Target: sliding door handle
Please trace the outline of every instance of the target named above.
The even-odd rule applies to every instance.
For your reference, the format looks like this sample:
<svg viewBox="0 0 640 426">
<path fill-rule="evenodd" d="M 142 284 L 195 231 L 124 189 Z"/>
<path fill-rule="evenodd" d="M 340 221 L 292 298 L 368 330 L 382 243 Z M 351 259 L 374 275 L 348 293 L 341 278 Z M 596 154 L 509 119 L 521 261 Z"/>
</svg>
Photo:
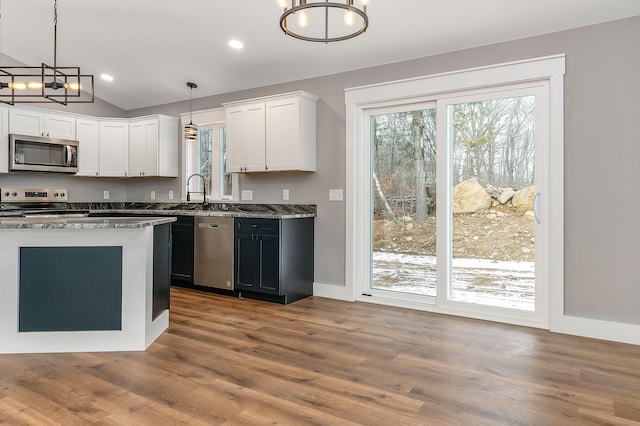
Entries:
<svg viewBox="0 0 640 426">
<path fill-rule="evenodd" d="M 541 224 L 542 215 L 541 210 L 541 205 L 542 201 L 541 200 L 541 192 L 540 194 L 539 192 L 535 194 L 533 202 L 533 210 L 535 221 L 539 224 Z"/>
</svg>

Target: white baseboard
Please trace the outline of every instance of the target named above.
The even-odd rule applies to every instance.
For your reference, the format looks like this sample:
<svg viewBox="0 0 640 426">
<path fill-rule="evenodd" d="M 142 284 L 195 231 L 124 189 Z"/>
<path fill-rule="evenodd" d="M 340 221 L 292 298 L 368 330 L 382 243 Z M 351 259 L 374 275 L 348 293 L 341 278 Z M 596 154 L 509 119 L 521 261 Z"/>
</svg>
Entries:
<svg viewBox="0 0 640 426">
<path fill-rule="evenodd" d="M 314 296 L 322 297 L 352 302 L 355 301 L 354 295 L 352 290 L 344 286 L 320 283 L 314 282 L 314 290 L 313 292 Z"/>
<path fill-rule="evenodd" d="M 638 345 L 640 345 L 640 325 L 623 323 L 568 316 L 562 316 L 560 320 L 561 324 L 554 324 L 552 320 L 551 332 L 610 341 Z M 314 283 L 314 296 L 322 297 L 345 301 L 354 302 L 355 298 L 352 290 L 344 286 L 319 283 Z M 423 306 L 422 308 L 414 307 L 419 310 L 425 310 Z M 432 307 L 431 311 L 439 311 Z M 393 303 L 384 303 L 386 304 L 393 305 Z M 405 303 L 402 307 L 406 307 Z M 440 311 L 440 313 L 448 313 Z"/>
<path fill-rule="evenodd" d="M 551 332 L 554 332 L 592 338 L 637 345 L 640 345 L 640 325 L 576 317 L 568 316 L 563 316 L 560 324 L 556 327 L 552 324 Z"/>
</svg>

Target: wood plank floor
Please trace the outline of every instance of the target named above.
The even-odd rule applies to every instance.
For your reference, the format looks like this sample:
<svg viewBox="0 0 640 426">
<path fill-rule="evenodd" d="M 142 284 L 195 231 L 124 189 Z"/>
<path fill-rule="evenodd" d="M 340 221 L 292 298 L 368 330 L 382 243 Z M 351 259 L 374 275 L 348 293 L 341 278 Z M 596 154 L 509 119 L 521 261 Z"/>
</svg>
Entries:
<svg viewBox="0 0 640 426">
<path fill-rule="evenodd" d="M 14 355 L 0 355 L 0 424 L 60 425 L 93 424 L 109 425 L 220 424 L 228 425 L 297 424 L 342 425 L 451 425 L 504 424 L 508 425 L 635 424 L 640 421 L 640 347 L 549 333 L 544 331 L 388 307 L 311 298 L 286 306 L 239 299 L 173 288 L 170 328 L 145 352 Z"/>
</svg>

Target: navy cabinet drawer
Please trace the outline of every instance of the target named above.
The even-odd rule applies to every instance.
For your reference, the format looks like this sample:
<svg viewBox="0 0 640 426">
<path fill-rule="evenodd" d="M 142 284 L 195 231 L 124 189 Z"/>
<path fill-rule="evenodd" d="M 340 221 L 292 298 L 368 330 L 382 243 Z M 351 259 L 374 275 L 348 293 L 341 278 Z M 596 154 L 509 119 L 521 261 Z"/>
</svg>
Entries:
<svg viewBox="0 0 640 426">
<path fill-rule="evenodd" d="M 238 218 L 236 220 L 236 232 L 244 234 L 251 234 L 274 235 L 278 235 L 279 231 L 279 219 L 260 219 Z"/>
</svg>

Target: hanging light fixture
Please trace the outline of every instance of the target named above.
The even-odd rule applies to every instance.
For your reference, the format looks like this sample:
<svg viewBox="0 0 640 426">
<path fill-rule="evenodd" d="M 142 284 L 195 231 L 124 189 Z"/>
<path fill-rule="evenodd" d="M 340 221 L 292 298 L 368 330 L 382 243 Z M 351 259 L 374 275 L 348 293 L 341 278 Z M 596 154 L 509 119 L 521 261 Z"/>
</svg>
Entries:
<svg viewBox="0 0 640 426">
<path fill-rule="evenodd" d="M 12 105 L 16 103 L 56 103 L 64 105 L 71 103 L 94 103 L 94 76 L 82 74 L 79 67 L 57 66 L 57 0 L 54 0 L 54 40 L 53 67 L 43 63 L 40 67 L 32 66 L 0 66 L 0 102 Z M 1 0 L 0 1 L 0 26 L 1 24 Z"/>
<path fill-rule="evenodd" d="M 185 125 L 184 130 L 184 137 L 185 141 L 196 141 L 198 136 L 197 125 L 192 123 L 192 109 L 193 89 L 197 88 L 197 84 L 191 82 L 187 82 L 186 85 L 191 89 L 190 106 L 190 120 L 189 124 Z"/>
<path fill-rule="evenodd" d="M 346 0 L 342 3 L 325 0 L 276 0 L 276 4 L 284 11 L 280 18 L 280 28 L 288 35 L 301 40 L 326 43 L 347 40 L 355 37 L 365 32 L 369 25 L 369 21 L 366 10 L 370 0 L 358 0 L 359 6 L 354 5 L 354 0 Z M 290 24 L 290 19 L 295 19 L 295 24 Z"/>
</svg>

